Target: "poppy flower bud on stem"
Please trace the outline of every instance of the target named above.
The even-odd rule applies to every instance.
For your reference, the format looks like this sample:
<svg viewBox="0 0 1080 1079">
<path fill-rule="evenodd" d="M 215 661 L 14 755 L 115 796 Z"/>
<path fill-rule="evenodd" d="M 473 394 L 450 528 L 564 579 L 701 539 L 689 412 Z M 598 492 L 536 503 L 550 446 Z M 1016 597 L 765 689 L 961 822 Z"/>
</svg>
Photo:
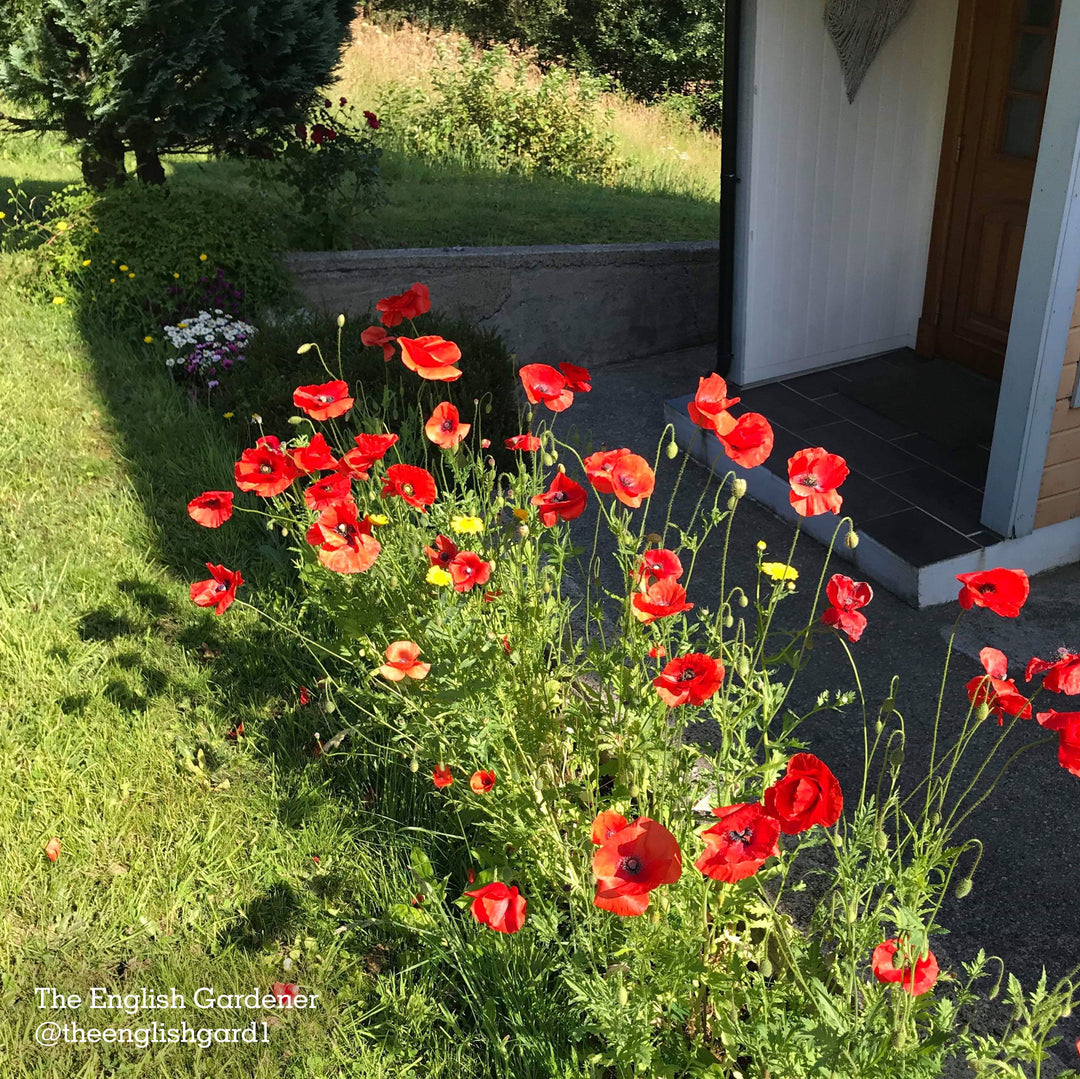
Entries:
<svg viewBox="0 0 1080 1079">
<path fill-rule="evenodd" d="M 629 1000 L 629 994 L 625 985 L 620 985 L 618 992 L 618 999 L 621 1007 L 626 1007 Z"/>
<path fill-rule="evenodd" d="M 413 756 L 409 763 L 409 767 L 411 772 L 416 773 L 419 767 L 419 762 L 416 756 Z"/>
<path fill-rule="evenodd" d="M 555 463 L 555 457 L 551 453 L 545 452 L 542 456 L 542 460 L 544 465 L 549 467 Z"/>
<path fill-rule="evenodd" d="M 953 893 L 957 899 L 964 898 L 972 891 L 973 883 L 970 877 L 962 880 L 958 883 Z"/>
<path fill-rule="evenodd" d="M 902 747 L 897 747 L 892 750 L 889 755 L 889 762 L 891 766 L 898 768 L 904 763 L 904 751 Z"/>
<path fill-rule="evenodd" d="M 747 483 L 745 479 L 741 478 L 737 478 L 733 480 L 732 489 L 735 500 L 744 497 L 747 491 Z"/>
<path fill-rule="evenodd" d="M 985 700 L 983 700 L 975 707 L 975 715 L 977 722 L 981 722 L 985 720 L 990 713 L 989 703 Z"/>
<path fill-rule="evenodd" d="M 295 416 L 291 416 L 287 419 L 287 423 L 291 425 L 298 425 L 303 421 L 303 417 L 294 415 Z"/>
<path fill-rule="evenodd" d="M 305 343 L 298 347 L 297 352 L 298 355 L 302 355 L 308 353 L 314 345 L 310 343 Z"/>
<path fill-rule="evenodd" d="M 565 464 L 559 463 L 557 467 L 558 472 L 565 475 L 566 471 Z"/>
<path fill-rule="evenodd" d="M 858 546 L 859 540 L 858 534 L 854 531 L 849 531 L 845 538 L 845 544 L 847 548 L 854 549 Z"/>
<path fill-rule="evenodd" d="M 734 624 L 734 617 L 729 613 L 724 619 L 724 624 L 723 622 L 725 628 L 732 628 Z"/>
<path fill-rule="evenodd" d="M 727 500 L 726 505 L 727 510 L 733 510 L 737 507 L 738 499 L 736 496 L 732 496 Z"/>
<path fill-rule="evenodd" d="M 759 971 L 764 978 L 770 978 L 773 973 L 773 967 L 771 962 L 767 956 L 762 958 L 759 964 Z"/>
<path fill-rule="evenodd" d="M 889 843 L 888 835 L 883 830 L 877 832 L 875 839 L 875 845 L 878 850 L 883 852 L 888 849 Z"/>
<path fill-rule="evenodd" d="M 665 448 L 666 457 L 670 460 L 675 458 L 679 452 L 678 444 L 672 439 Z"/>
<path fill-rule="evenodd" d="M 345 315 L 340 313 L 337 317 L 337 326 L 340 328 L 344 327 L 345 323 Z"/>
</svg>

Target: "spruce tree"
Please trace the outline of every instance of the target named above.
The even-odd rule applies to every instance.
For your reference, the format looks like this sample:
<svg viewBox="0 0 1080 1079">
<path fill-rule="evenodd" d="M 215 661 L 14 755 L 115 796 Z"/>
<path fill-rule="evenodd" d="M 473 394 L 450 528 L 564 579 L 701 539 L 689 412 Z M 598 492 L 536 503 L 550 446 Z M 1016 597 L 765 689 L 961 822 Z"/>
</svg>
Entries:
<svg viewBox="0 0 1080 1079">
<path fill-rule="evenodd" d="M 97 188 L 124 181 L 124 153 L 134 152 L 138 177 L 150 183 L 164 180 L 161 154 L 183 152 L 247 152 L 299 122 L 317 89 L 332 80 L 355 13 L 355 0 L 6 0 L 4 27 L 0 34 L 0 95 L 30 115 L 8 116 L 9 125 L 24 131 L 56 130 L 78 145 L 85 182 Z"/>
</svg>

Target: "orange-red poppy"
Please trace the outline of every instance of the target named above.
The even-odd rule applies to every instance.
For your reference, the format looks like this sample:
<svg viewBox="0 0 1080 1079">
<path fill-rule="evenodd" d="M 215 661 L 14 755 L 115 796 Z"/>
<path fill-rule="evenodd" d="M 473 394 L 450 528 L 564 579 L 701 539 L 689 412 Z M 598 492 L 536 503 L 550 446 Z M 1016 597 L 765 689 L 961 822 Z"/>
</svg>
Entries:
<svg viewBox="0 0 1080 1079">
<path fill-rule="evenodd" d="M 1042 684 L 1043 688 L 1051 692 L 1073 695 L 1080 694 L 1080 654 L 1071 653 L 1064 647 L 1059 649 L 1056 659 L 1044 660 L 1035 656 L 1029 661 L 1025 670 L 1025 682 L 1039 674 L 1045 674 Z"/>
<path fill-rule="evenodd" d="M 384 361 L 388 362 L 393 358 L 395 338 L 387 334 L 383 326 L 370 326 L 361 332 L 361 341 L 363 345 L 370 347 L 382 347 Z"/>
<path fill-rule="evenodd" d="M 534 452 L 540 448 L 541 444 L 540 439 L 536 436 L 530 433 L 525 433 L 510 437 L 505 440 L 505 445 L 508 450 Z"/>
<path fill-rule="evenodd" d="M 434 547 L 425 546 L 424 551 L 431 565 L 446 568 L 459 552 L 457 544 L 449 537 L 439 534 L 436 538 Z"/>
<path fill-rule="evenodd" d="M 768 420 L 758 413 L 746 413 L 739 417 L 733 426 L 723 434 L 718 434 L 718 438 L 727 456 L 737 464 L 748 469 L 762 464 L 771 454 L 774 444 L 774 432 Z"/>
<path fill-rule="evenodd" d="M 693 401 L 689 402 L 687 407 L 690 418 L 697 426 L 713 431 L 718 435 L 725 435 L 735 427 L 736 422 L 728 410 L 740 401 L 739 397 L 727 397 L 727 383 L 718 373 L 699 378 L 699 386 Z"/>
<path fill-rule="evenodd" d="M 338 463 L 325 439 L 324 435 L 320 432 L 313 435 L 307 446 L 293 448 L 290 452 L 292 460 L 298 471 L 306 474 L 318 471 L 325 471 L 337 468 Z"/>
<path fill-rule="evenodd" d="M 1028 719 L 1033 718 L 1031 705 L 1012 679 L 1007 679 L 1007 657 L 999 649 L 985 646 L 978 655 L 987 675 L 973 677 L 967 684 L 966 689 L 971 703 L 976 706 L 986 704 L 990 714 L 997 717 L 999 725 L 1003 725 L 1005 715 Z"/>
<path fill-rule="evenodd" d="M 416 466 L 404 464 L 397 464 L 389 467 L 386 474 L 386 481 L 381 492 L 382 497 L 394 496 L 400 497 L 407 503 L 425 512 L 427 506 L 433 504 L 437 496 L 436 486 L 433 477 L 425 470 Z"/>
<path fill-rule="evenodd" d="M 761 803 L 743 803 L 716 808 L 711 811 L 720 820 L 701 834 L 706 849 L 695 862 L 695 867 L 713 880 L 731 883 L 753 876 L 768 858 L 779 854 L 780 821 L 766 812 Z"/>
<path fill-rule="evenodd" d="M 299 989 L 297 983 L 286 983 L 274 982 L 271 988 L 273 994 L 277 1000 L 278 1006 L 282 1008 L 290 1008 L 294 1006 L 296 999 L 299 994 Z"/>
<path fill-rule="evenodd" d="M 452 773 L 449 767 L 443 764 L 440 764 L 435 767 L 432 774 L 433 782 L 436 788 L 442 789 L 451 785 L 454 781 Z"/>
<path fill-rule="evenodd" d="M 228 570 L 225 565 L 206 563 L 206 567 L 211 573 L 211 578 L 190 584 L 190 599 L 198 606 L 206 608 L 213 607 L 215 615 L 222 615 L 234 601 L 236 597 L 236 591 L 244 582 L 242 575 L 237 571 Z"/>
<path fill-rule="evenodd" d="M 385 678 L 394 682 L 399 682 L 407 678 L 418 681 L 424 679 L 430 671 L 430 664 L 419 660 L 420 648 L 412 641 L 403 640 L 392 642 L 385 650 L 386 663 L 379 667 L 379 673 Z"/>
<path fill-rule="evenodd" d="M 306 538 L 308 543 L 318 548 L 318 558 L 323 565 L 334 572 L 345 574 L 364 572 L 374 564 L 381 550 L 380 543 L 371 536 L 371 524 L 367 518 L 359 519 L 355 505 L 349 501 L 334 504 L 325 509 L 307 531 Z"/>
<path fill-rule="evenodd" d="M 59 838 L 54 836 L 45 844 L 44 853 L 50 862 L 55 862 L 58 858 L 61 852 L 61 842 Z"/>
<path fill-rule="evenodd" d="M 454 589 L 459 592 L 469 591 L 475 586 L 485 584 L 490 578 L 492 570 L 491 563 L 483 560 L 475 553 L 471 551 L 460 551 L 445 567 L 450 574 Z"/>
<path fill-rule="evenodd" d="M 608 837 L 594 853 L 592 868 L 597 884 L 593 905 L 623 916 L 640 915 L 648 908 L 650 891 L 662 884 L 673 883 L 679 879 L 682 870 L 681 853 L 677 840 L 662 824 L 642 816 Z"/>
<path fill-rule="evenodd" d="M 872 955 L 871 968 L 876 979 L 883 983 L 899 983 L 904 991 L 913 996 L 921 995 L 933 987 L 939 977 L 939 967 L 933 952 L 928 949 L 926 955 L 905 957 L 902 951 L 898 954 L 901 942 L 894 938 L 877 945 Z"/>
<path fill-rule="evenodd" d="M 471 424 L 460 422 L 458 408 L 449 402 L 443 402 L 436 406 L 425 425 L 425 434 L 430 441 L 444 449 L 453 450 L 468 434 L 471 429 Z"/>
<path fill-rule="evenodd" d="M 1057 732 L 1059 737 L 1058 756 L 1060 765 L 1073 775 L 1080 776 L 1080 712 L 1059 712 L 1055 710 L 1036 714 L 1038 723 L 1047 729 Z"/>
<path fill-rule="evenodd" d="M 573 403 L 574 393 L 568 384 L 565 376 L 554 368 L 546 364 L 529 364 L 520 368 L 518 373 L 529 404 L 534 405 L 542 403 L 553 412 L 565 411 Z"/>
<path fill-rule="evenodd" d="M 586 472 L 586 476 L 590 483 L 597 492 L 603 494 L 612 494 L 614 491 L 612 475 L 617 461 L 622 457 L 630 455 L 629 449 L 624 449 L 598 451 L 584 458 L 582 462 Z"/>
<path fill-rule="evenodd" d="M 402 349 L 401 360 L 406 367 L 426 380 L 453 381 L 461 377 L 462 373 L 455 365 L 461 358 L 461 351 L 457 345 L 436 335 L 428 335 L 414 339 L 399 337 L 398 342 Z"/>
<path fill-rule="evenodd" d="M 217 528 L 230 519 L 233 512 L 233 493 L 229 491 L 207 491 L 197 496 L 188 503 L 187 512 L 194 521 L 204 527 L 211 528 Z"/>
<path fill-rule="evenodd" d="M 426 284 L 414 283 L 410 288 L 401 294 L 389 296 L 377 301 L 375 308 L 385 326 L 393 327 L 399 324 L 405 319 L 413 319 L 430 310 L 430 295 Z"/>
<path fill-rule="evenodd" d="M 873 597 L 872 587 L 867 582 L 857 582 L 843 574 L 834 574 L 828 583 L 826 590 L 827 597 L 831 606 L 823 612 L 822 623 L 835 627 L 844 632 L 851 642 L 858 642 L 867 624 L 867 619 L 859 609 L 869 603 Z"/>
<path fill-rule="evenodd" d="M 601 812 L 594 820 L 591 829 L 590 837 L 593 844 L 597 846 L 601 846 L 614 835 L 621 830 L 627 827 L 628 823 L 625 817 L 616 811 L 610 810 Z"/>
<path fill-rule="evenodd" d="M 655 487 L 655 475 L 646 460 L 638 455 L 630 453 L 620 456 L 614 463 L 611 473 L 612 490 L 617 500 L 632 508 L 639 508 L 644 500 L 652 494 Z"/>
<path fill-rule="evenodd" d="M 510 934 L 519 931 L 523 926 L 526 915 L 526 900 L 520 895 L 516 886 L 508 886 L 502 882 L 495 881 L 473 891 L 463 893 L 474 900 L 470 910 L 474 918 L 480 923 L 496 931 Z"/>
<path fill-rule="evenodd" d="M 324 384 L 302 386 L 295 389 L 293 395 L 293 404 L 315 420 L 323 421 L 341 416 L 353 406 L 354 400 L 349 394 L 348 384 L 341 380 L 334 380 Z"/>
<path fill-rule="evenodd" d="M 683 570 L 681 562 L 675 553 L 669 550 L 661 548 L 647 551 L 642 555 L 642 560 L 635 574 L 636 578 L 665 579 L 677 580 L 682 576 Z"/>
<path fill-rule="evenodd" d="M 840 784 L 829 768 L 817 757 L 808 753 L 799 753 L 790 758 L 785 775 L 763 793 L 765 810 L 780 821 L 781 830 L 788 835 L 798 834 L 816 825 L 831 827 L 837 823 L 843 808 L 843 800 Z"/>
<path fill-rule="evenodd" d="M 474 773 L 470 779 L 470 788 L 477 793 L 489 793 L 493 788 L 496 782 L 496 775 L 493 771 L 487 770 L 479 770 Z"/>
<path fill-rule="evenodd" d="M 304 492 L 304 501 L 308 509 L 319 512 L 339 503 L 351 500 L 351 478 L 348 472 L 336 472 L 320 479 L 306 488 Z"/>
<path fill-rule="evenodd" d="M 964 610 L 969 610 L 973 606 L 985 607 L 1002 617 L 1016 617 L 1028 598 L 1030 586 L 1027 574 L 1021 569 L 994 568 L 990 570 L 957 575 L 962 587 L 957 600 Z"/>
<path fill-rule="evenodd" d="M 571 520 L 581 516 L 586 506 L 587 496 L 585 489 L 562 472 L 556 472 L 547 491 L 531 497 L 530 503 L 538 507 L 541 520 L 546 527 L 553 527 L 558 520 Z"/>
<path fill-rule="evenodd" d="M 791 487 L 789 502 L 800 516 L 813 516 L 827 512 L 838 513 L 842 504 L 842 497 L 837 490 L 848 474 L 848 467 L 842 457 L 829 453 L 822 446 L 800 450 L 788 460 L 789 482 Z"/>
<path fill-rule="evenodd" d="M 586 367 L 563 362 L 558 365 L 560 372 L 563 376 L 569 389 L 574 392 L 591 392 L 591 374 Z"/>
<path fill-rule="evenodd" d="M 290 457 L 281 450 L 279 438 L 273 436 L 263 436 L 257 440 L 255 447 L 243 450 L 239 461 L 234 465 L 234 477 L 236 485 L 241 491 L 251 491 L 263 497 L 272 497 L 281 493 L 290 486 L 299 474 Z"/>
<path fill-rule="evenodd" d="M 691 609 L 694 605 L 686 601 L 686 590 L 670 577 L 653 582 L 644 592 L 635 592 L 632 599 L 632 606 L 634 617 L 643 624 L 648 624 L 660 618 L 669 617 Z"/>
<path fill-rule="evenodd" d="M 652 682 L 662 700 L 670 707 L 676 707 L 688 703 L 698 707 L 718 691 L 725 674 L 725 668 L 720 662 L 705 654 L 692 653 L 677 658 L 668 663 Z"/>
<path fill-rule="evenodd" d="M 365 481 L 370 480 L 370 471 L 374 464 L 383 458 L 387 452 L 400 438 L 397 434 L 365 434 L 354 436 L 356 447 L 342 456 L 337 466 L 340 470 L 349 472 L 354 478 Z"/>
</svg>

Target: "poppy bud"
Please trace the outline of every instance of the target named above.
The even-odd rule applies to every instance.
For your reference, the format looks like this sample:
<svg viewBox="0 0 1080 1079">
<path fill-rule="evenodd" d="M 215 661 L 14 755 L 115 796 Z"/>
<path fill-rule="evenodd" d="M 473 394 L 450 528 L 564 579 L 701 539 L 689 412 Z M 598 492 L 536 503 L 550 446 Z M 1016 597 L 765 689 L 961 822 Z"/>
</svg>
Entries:
<svg viewBox="0 0 1080 1079">
<path fill-rule="evenodd" d="M 735 668 L 737 673 L 741 679 L 745 681 L 749 673 L 750 667 L 749 661 L 745 655 L 740 655 L 736 661 Z"/>
<path fill-rule="evenodd" d="M 854 549 L 858 546 L 859 540 L 858 534 L 853 530 L 848 532 L 845 538 L 845 544 L 848 549 Z"/>
<path fill-rule="evenodd" d="M 957 899 L 965 898 L 971 891 L 974 884 L 969 876 L 960 881 L 954 890 L 954 894 Z"/>
<path fill-rule="evenodd" d="M 896 747 L 890 752 L 889 759 L 890 765 L 895 768 L 899 768 L 904 763 L 904 751 L 902 747 Z"/>
<path fill-rule="evenodd" d="M 305 343 L 298 347 L 297 352 L 298 355 L 302 355 L 308 353 L 314 345 L 310 343 Z"/>
<path fill-rule="evenodd" d="M 740 499 L 745 496 L 747 489 L 747 483 L 745 479 L 741 478 L 737 478 L 733 480 L 732 488 L 733 494 L 736 499 Z"/>
<path fill-rule="evenodd" d="M 845 915 L 847 924 L 851 925 L 856 923 L 858 919 L 858 903 L 853 901 L 845 908 Z"/>
<path fill-rule="evenodd" d="M 489 401 L 485 406 L 485 414 L 490 415 L 492 411 L 492 406 Z"/>
<path fill-rule="evenodd" d="M 878 850 L 883 852 L 887 850 L 889 845 L 889 839 L 887 835 L 884 831 L 878 831 L 875 838 L 875 845 Z"/>
<path fill-rule="evenodd" d="M 289 535 L 289 531 L 287 527 L 282 527 L 281 532 L 282 537 L 286 537 Z"/>
<path fill-rule="evenodd" d="M 772 977 L 773 967 L 771 962 L 766 955 L 759 963 L 759 970 L 763 977 L 767 978 Z"/>
<path fill-rule="evenodd" d="M 740 594 L 738 602 L 740 607 L 744 608 L 748 606 L 749 602 L 748 598 L 744 593 Z"/>
<path fill-rule="evenodd" d="M 339 314 L 337 317 L 337 325 L 339 328 L 343 328 L 345 324 L 345 318 L 344 314 Z"/>
<path fill-rule="evenodd" d="M 905 1038 L 903 1028 L 899 1028 L 894 1031 L 891 1041 L 892 1047 L 897 1050 L 903 1050 L 905 1043 Z"/>
<path fill-rule="evenodd" d="M 1064 1006 L 1061 1013 L 1061 1017 L 1064 1019 L 1070 1018 L 1072 1013 L 1071 1001 Z"/>
<path fill-rule="evenodd" d="M 988 702 L 982 701 L 976 706 L 975 713 L 976 719 L 978 722 L 982 722 L 988 717 L 990 710 Z"/>
<path fill-rule="evenodd" d="M 878 719 L 875 723 L 875 734 L 880 735 L 884 728 L 884 724 L 882 720 Z"/>
<path fill-rule="evenodd" d="M 619 1006 L 624 1007 L 628 1004 L 629 996 L 628 991 L 625 985 L 620 985 L 618 993 Z"/>
<path fill-rule="evenodd" d="M 727 500 L 726 507 L 729 511 L 735 509 L 738 501 L 737 497 L 733 496 Z"/>
<path fill-rule="evenodd" d="M 549 467 L 555 463 L 555 458 L 551 453 L 545 452 L 542 456 L 542 461 L 544 465 Z"/>
<path fill-rule="evenodd" d="M 409 767 L 411 772 L 416 773 L 419 767 L 419 763 L 417 757 L 413 756 L 409 763 Z"/>
<path fill-rule="evenodd" d="M 527 537 L 530 532 L 528 524 L 522 524 L 518 526 L 517 531 L 518 536 L 523 539 Z"/>
<path fill-rule="evenodd" d="M 631 784 L 628 790 L 629 795 L 633 798 L 637 798 L 640 794 L 640 787 L 636 784 Z"/>
<path fill-rule="evenodd" d="M 557 467 L 558 472 L 562 474 L 566 474 L 566 469 L 564 464 L 559 463 Z"/>
<path fill-rule="evenodd" d="M 665 448 L 665 453 L 668 459 L 674 459 L 678 454 L 679 448 L 676 442 L 672 439 Z"/>
<path fill-rule="evenodd" d="M 725 628 L 732 628 L 734 624 L 734 620 L 733 616 L 729 614 L 724 619 L 723 623 Z"/>
<path fill-rule="evenodd" d="M 298 416 L 294 415 L 295 416 L 291 416 L 287 419 L 287 423 L 291 425 L 297 425 L 303 422 L 303 417 Z"/>
</svg>

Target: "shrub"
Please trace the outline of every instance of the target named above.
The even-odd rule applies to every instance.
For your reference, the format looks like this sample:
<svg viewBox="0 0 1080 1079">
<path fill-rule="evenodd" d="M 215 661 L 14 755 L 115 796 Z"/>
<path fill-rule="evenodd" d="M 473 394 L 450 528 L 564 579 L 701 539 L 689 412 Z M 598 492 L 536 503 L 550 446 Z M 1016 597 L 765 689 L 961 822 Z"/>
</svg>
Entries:
<svg viewBox="0 0 1080 1079">
<path fill-rule="evenodd" d="M 531 84 L 524 61 L 513 61 L 503 45 L 477 54 L 468 44 L 461 44 L 455 63 L 447 60 L 432 72 L 433 91 L 394 83 L 383 90 L 381 112 L 392 117 L 392 133 L 405 149 L 435 160 L 454 155 L 470 165 L 515 171 L 528 175 L 536 172 L 576 179 L 601 181 L 612 178 L 618 168 L 614 136 L 604 130 L 597 100 L 602 84 L 589 78 L 574 80 L 564 68 L 552 68 Z"/>
</svg>

